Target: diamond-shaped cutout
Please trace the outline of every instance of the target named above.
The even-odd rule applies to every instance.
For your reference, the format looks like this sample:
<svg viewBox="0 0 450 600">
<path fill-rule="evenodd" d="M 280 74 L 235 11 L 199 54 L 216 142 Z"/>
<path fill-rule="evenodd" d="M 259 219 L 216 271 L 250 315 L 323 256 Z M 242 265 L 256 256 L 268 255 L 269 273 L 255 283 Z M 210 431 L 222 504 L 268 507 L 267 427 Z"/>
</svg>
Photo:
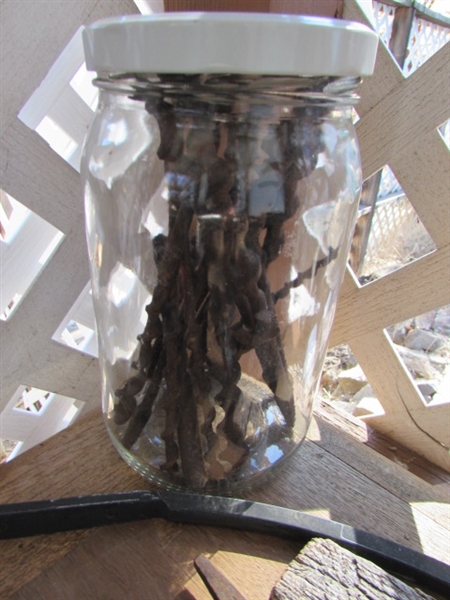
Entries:
<svg viewBox="0 0 450 600">
<path fill-rule="evenodd" d="M 375 395 L 362 369 L 353 354 L 350 347 L 346 344 L 342 344 L 328 349 L 322 373 L 320 392 L 321 397 L 330 402 L 339 409 L 358 417 L 380 416 L 384 414 L 384 410 Z"/>
<path fill-rule="evenodd" d="M 85 403 L 72 398 L 56 394 L 28 386 L 20 385 L 3 410 L 0 415 L 1 428 L 3 444 L 2 461 L 8 461 L 52 436 L 70 425 L 79 415 Z"/>
<path fill-rule="evenodd" d="M 1 252 L 1 259 L 0 270 L 2 282 L 2 292 L 0 302 L 0 319 L 5 321 L 9 319 L 61 242 L 64 237 L 62 232 L 27 208 L 11 196 L 0 189 L 0 224 L 1 234 L 0 238 Z"/>
<path fill-rule="evenodd" d="M 75 169 L 79 170 L 83 142 L 97 102 L 98 92 L 92 85 L 93 74 L 87 72 L 84 65 L 84 56 L 82 42 L 82 29 L 80 27 L 52 66 L 44 79 L 22 108 L 18 116 L 21 121 L 31 129 L 39 134 L 50 146 L 57 153 Z"/>
<path fill-rule="evenodd" d="M 396 352 L 412 376 L 421 394 L 426 405 L 434 405 L 450 402 L 450 305 L 437 309 L 387 328 L 386 329 L 393 342 Z"/>
<path fill-rule="evenodd" d="M 32 130 L 37 132 L 50 146 L 58 154 L 74 168 L 79 171 L 82 148 L 85 136 L 98 101 L 98 91 L 91 82 L 97 76 L 92 72 L 86 71 L 82 41 L 82 27 L 80 27 L 54 63 L 44 79 L 19 112 L 18 118 Z M 164 0 L 134 0 L 141 13 L 148 14 L 164 11 Z"/>
<path fill-rule="evenodd" d="M 96 326 L 91 287 L 89 281 L 70 309 L 51 338 L 57 342 L 94 357 L 98 357 L 98 347 L 96 331 Z M 118 263 L 113 270 L 108 286 L 108 302 L 112 302 L 110 309 L 115 311 L 118 319 L 127 311 L 126 300 L 135 285 L 141 286 L 141 292 L 145 295 L 145 289 L 132 271 Z M 135 322 L 140 332 L 145 326 L 147 312 L 143 311 L 139 322 Z M 126 352 L 132 353 L 134 349 L 128 348 Z"/>
<path fill-rule="evenodd" d="M 22 393 L 18 401 L 14 407 L 14 410 L 18 410 L 30 413 L 37 414 L 44 410 L 51 398 L 50 392 L 44 392 L 35 388 L 26 388 Z"/>
<path fill-rule="evenodd" d="M 439 127 L 438 130 L 444 142 L 449 150 L 450 150 L 450 119 L 449 119 Z"/>
<path fill-rule="evenodd" d="M 15 457 L 18 453 L 23 443 L 22 441 L 12 440 L 4 438 L 0 438 L 0 464 L 8 461 Z"/>
<path fill-rule="evenodd" d="M 436 249 L 435 245 L 419 218 L 389 166 L 385 166 L 382 170 L 364 183 L 359 213 L 355 230 L 350 257 L 350 264 L 362 285 L 386 275 L 411 262 L 428 254 Z"/>
<path fill-rule="evenodd" d="M 134 0 L 135 3 L 140 12 L 145 15 L 148 14 L 159 13 L 164 12 L 164 0 Z"/>
<path fill-rule="evenodd" d="M 88 283 L 80 294 L 52 337 L 53 340 L 79 351 L 94 357 L 98 357 L 98 349 L 95 320 L 90 282 Z"/>
</svg>

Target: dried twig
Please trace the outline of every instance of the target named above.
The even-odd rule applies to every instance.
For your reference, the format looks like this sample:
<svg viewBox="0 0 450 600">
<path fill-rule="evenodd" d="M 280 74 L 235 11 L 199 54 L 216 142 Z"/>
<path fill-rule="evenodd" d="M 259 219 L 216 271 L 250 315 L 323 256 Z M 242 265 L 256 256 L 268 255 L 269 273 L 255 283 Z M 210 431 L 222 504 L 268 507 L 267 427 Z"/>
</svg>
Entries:
<svg viewBox="0 0 450 600">
<path fill-rule="evenodd" d="M 160 98 L 146 101 L 146 108 L 158 122 L 161 139 L 157 156 L 164 162 L 169 191 L 169 234 L 154 237 L 153 248 L 158 277 L 150 304 L 146 308 L 148 318 L 144 331 L 139 337 L 139 356 L 133 366 L 136 371 L 117 392 L 114 418 L 117 425 L 126 425 L 122 440 L 125 448 L 131 448 L 147 425 L 157 398 L 165 414 L 165 426 L 160 435 L 165 444 L 166 461 L 159 467 L 192 489 L 204 489 L 214 478 L 233 475 L 251 451 L 249 443 L 257 443 L 257 437 L 246 434 L 247 426 L 241 419 L 251 419 L 255 411 L 239 384 L 242 376 L 240 358 L 253 349 L 262 367 L 262 376 L 281 412 L 280 419 L 287 432 L 295 424 L 295 405 L 292 382 L 284 353 L 275 305 L 293 289 L 337 257 L 337 250 L 330 248 L 329 255 L 273 293 L 266 270 L 283 252 L 285 222 L 294 216 L 300 204 L 296 184 L 315 168 L 321 145 L 320 131 L 311 115 L 303 115 L 299 108 L 294 119 L 283 119 L 267 126 L 262 141 L 257 118 L 236 118 L 228 109 L 226 121 L 213 121 L 211 104 L 205 104 L 203 113 L 189 100 Z M 248 178 L 251 169 L 279 177 L 282 184 L 280 205 L 258 215 L 255 187 Z M 261 167 L 255 167 L 262 152 L 265 161 Z"/>
</svg>

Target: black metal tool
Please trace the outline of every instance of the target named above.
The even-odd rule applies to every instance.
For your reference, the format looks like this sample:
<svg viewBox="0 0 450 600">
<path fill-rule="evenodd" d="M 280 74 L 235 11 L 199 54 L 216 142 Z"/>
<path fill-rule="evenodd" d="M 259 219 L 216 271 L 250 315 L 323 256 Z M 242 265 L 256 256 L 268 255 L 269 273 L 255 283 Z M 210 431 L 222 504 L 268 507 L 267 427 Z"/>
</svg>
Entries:
<svg viewBox="0 0 450 600">
<path fill-rule="evenodd" d="M 128 493 L 108 494 L 24 503 L 0 505 L 0 539 L 4 539 L 50 533 L 153 518 L 162 518 L 177 522 L 226 527 L 276 535 L 306 541 L 314 537 L 329 538 L 354 552 L 375 562 L 388 571 L 427 587 L 431 590 L 450 597 L 450 567 L 439 561 L 391 541 L 353 527 L 286 508 L 240 499 L 172 492 L 137 491 Z"/>
</svg>

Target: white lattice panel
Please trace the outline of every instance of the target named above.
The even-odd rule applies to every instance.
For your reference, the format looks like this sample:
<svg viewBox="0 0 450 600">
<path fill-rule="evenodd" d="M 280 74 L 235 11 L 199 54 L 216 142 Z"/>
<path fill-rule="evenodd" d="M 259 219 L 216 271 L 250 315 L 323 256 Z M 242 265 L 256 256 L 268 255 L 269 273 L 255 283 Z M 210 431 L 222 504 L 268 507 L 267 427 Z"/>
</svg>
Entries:
<svg viewBox="0 0 450 600">
<path fill-rule="evenodd" d="M 428 59 L 450 41 L 450 29 L 446 27 L 425 20 L 419 17 L 415 16 L 413 20 L 413 24 L 408 45 L 408 51 L 403 70 L 404 74 L 408 76 L 418 69 Z"/>
<path fill-rule="evenodd" d="M 450 31 L 449 27 L 425 20 L 419 14 L 415 13 L 413 19 L 411 31 L 409 38 L 406 58 L 403 68 L 403 75 L 409 76 L 415 71 L 444 45 L 450 41 Z M 373 5 L 374 27 L 384 44 L 388 49 L 392 34 L 396 7 L 389 4 L 377 0 L 373 0 Z M 423 4 L 433 9 L 436 8 L 433 1 Z M 450 4 L 448 0 L 444 0 L 447 4 L 447 8 L 450 8 Z M 437 6 L 444 7 L 443 2 Z M 403 6 L 399 2 L 398 7 Z"/>
<path fill-rule="evenodd" d="M 375 28 L 380 38 L 388 48 L 391 35 L 395 12 L 395 8 L 381 2 L 374 0 L 373 3 L 373 8 Z"/>
<path fill-rule="evenodd" d="M 364 176 L 368 177 L 388 163 L 432 239 L 437 250 L 361 288 L 349 270 L 339 303 L 330 346 L 348 342 L 383 407 L 385 415 L 370 418 L 370 424 L 400 443 L 424 455 L 446 469 L 450 469 L 450 404 L 427 405 L 408 371 L 398 356 L 385 328 L 391 325 L 449 304 L 450 290 L 448 275 L 450 271 L 450 182 L 448 176 L 449 152 L 437 128 L 450 117 L 450 101 L 448 91 L 448 66 L 450 59 L 450 46 L 446 44 L 409 77 L 405 78 L 384 45 L 380 47 L 374 76 L 364 83 L 362 99 L 358 111 L 361 117 L 356 126 L 360 143 Z M 366 18 L 355 2 L 345 2 L 344 18 L 366 22 Z"/>
<path fill-rule="evenodd" d="M 54 393 L 54 410 L 63 420 L 67 409 L 63 402 L 83 401 L 89 406 L 100 406 L 100 376 L 97 359 L 51 339 L 86 285 L 89 275 L 84 226 L 83 204 L 79 176 L 75 168 L 79 155 L 70 164 L 64 160 L 33 130 L 47 117 L 64 130 L 70 138 L 75 140 L 79 149 L 93 111 L 77 93 L 72 80 L 82 65 L 82 56 L 73 53 L 73 61 L 63 61 L 62 70 L 54 76 L 53 93 L 49 93 L 52 87 L 41 87 L 56 61 L 81 26 L 104 17 L 139 12 L 132 0 L 99 0 L 36 2 L 21 3 L 14 0 L 4 0 L 0 5 L 2 28 L 1 70 L 2 74 L 1 165 L 1 188 L 60 231 L 64 238 L 9 320 L 0 322 L 2 379 L 0 402 L 0 410 L 5 409 L 22 385 Z M 35 111 L 19 120 L 18 115 L 36 90 L 41 96 L 42 115 Z M 48 435 L 56 431 L 53 420 L 49 419 L 44 429 Z M 4 413 L 2 436 L 8 437 L 6 426 L 9 417 Z M 18 431 L 14 430 L 15 439 L 23 439 Z M 58 400 L 66 396 L 71 401 Z"/>
<path fill-rule="evenodd" d="M 399 194 L 403 192 L 403 191 L 399 183 L 394 174 L 388 165 L 383 168 L 383 170 L 379 189 L 378 196 L 379 199 L 385 198 L 394 194 Z"/>
</svg>

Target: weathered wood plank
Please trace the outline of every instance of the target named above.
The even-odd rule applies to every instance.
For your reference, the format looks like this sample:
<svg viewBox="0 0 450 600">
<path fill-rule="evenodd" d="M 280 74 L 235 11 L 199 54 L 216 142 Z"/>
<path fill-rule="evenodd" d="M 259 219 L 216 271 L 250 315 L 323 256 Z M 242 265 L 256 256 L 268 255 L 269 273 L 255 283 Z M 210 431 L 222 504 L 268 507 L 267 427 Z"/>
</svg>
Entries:
<svg viewBox="0 0 450 600">
<path fill-rule="evenodd" d="M 424 503 L 445 503 L 446 514 L 450 509 L 450 505 L 446 504 L 450 495 L 450 474 L 439 467 L 374 429 L 359 418 L 340 410 L 331 402 L 320 400 L 315 411 L 315 419 L 310 426 L 308 437 L 317 444 L 324 447 L 351 466 L 375 481 L 379 485 L 394 493 L 407 502 L 420 500 L 423 494 Z M 338 444 L 339 439 L 334 433 L 336 428 L 347 434 L 346 444 Z M 314 426 L 318 428 L 318 434 L 314 433 Z M 399 469 L 393 465 L 400 465 L 403 469 Z"/>
<path fill-rule="evenodd" d="M 363 558 L 359 557 L 330 540 L 320 539 L 310 541 L 290 564 L 281 579 L 275 586 L 269 600 L 321 600 L 325 598 L 333 598 L 333 600 L 350 600 L 355 598 L 371 600 L 395 600 L 399 598 L 406 600 L 433 600 L 430 596 L 419 590 L 412 588 L 398 579 L 390 575 L 375 564 Z"/>
<path fill-rule="evenodd" d="M 371 480 L 376 484 L 406 502 L 415 503 L 416 510 L 437 523 L 444 526 L 450 530 L 450 507 L 447 502 L 449 497 L 450 487 L 445 481 L 436 477 L 431 477 L 432 485 L 413 474 L 428 475 L 424 471 L 430 467 L 431 463 L 419 469 L 414 469 L 418 456 L 411 452 L 407 453 L 396 447 L 391 439 L 386 443 L 391 459 L 381 455 L 370 447 L 368 438 L 372 433 L 367 431 L 368 425 L 357 419 L 353 425 L 348 415 L 340 417 L 332 406 L 328 407 L 321 403 L 319 410 L 310 427 L 308 438 Z M 342 435 L 346 432 L 353 432 L 347 434 L 345 445 L 335 434 L 337 425 L 342 431 Z"/>
<path fill-rule="evenodd" d="M 269 12 L 270 6 L 270 0 L 226 0 L 225 5 L 223 0 L 164 0 L 164 7 L 166 12 L 181 11 L 219 11 L 223 10 L 241 12 Z"/>
<path fill-rule="evenodd" d="M 342 18 L 344 1 L 342 0 L 322 0 L 320 3 L 315 0 L 270 0 L 270 4 L 269 11 L 273 13 L 292 14 L 302 14 Z"/>
<path fill-rule="evenodd" d="M 295 467 L 285 469 L 282 475 L 264 487 L 259 496 L 255 493 L 246 494 L 252 499 L 262 498 L 269 503 L 287 505 L 286 498 L 290 507 L 313 513 L 323 517 L 328 513 L 329 518 L 373 532 L 412 548 L 421 549 L 426 545 L 428 553 L 444 561 L 450 560 L 446 549 L 448 533 L 443 526 L 400 499 L 396 495 L 373 483 L 373 479 L 360 474 L 329 452 L 308 439 L 303 445 L 296 459 Z"/>
<path fill-rule="evenodd" d="M 338 17 L 342 15 L 343 7 L 343 0 L 322 0 L 318 2 L 315 0 L 225 0 L 184 0 L 164 0 L 164 7 L 167 12 L 178 11 L 216 11 L 251 12 L 294 14 L 304 14 L 334 17 Z"/>
<path fill-rule="evenodd" d="M 273 537 L 243 532 L 236 533 L 228 530 L 170 523 L 160 520 L 109 527 L 97 531 L 81 542 L 79 546 L 55 563 L 50 568 L 12 596 L 12 600 L 29 600 L 39 598 L 81 598 L 86 599 L 101 597 L 111 600 L 122 600 L 126 598 L 150 598 L 154 600 L 165 600 L 176 598 L 195 573 L 194 558 L 201 553 L 213 554 L 220 552 L 221 561 L 226 561 L 226 572 L 246 574 L 246 587 L 252 591 L 246 594 L 247 600 L 255 600 L 269 596 L 272 587 L 285 566 L 298 552 L 298 544 Z"/>
<path fill-rule="evenodd" d="M 396 7 L 389 47 L 389 48 L 400 67 L 403 69 L 404 63 L 407 53 L 409 39 L 414 17 L 414 9 L 411 5 L 410 7 Z"/>
<path fill-rule="evenodd" d="M 268 598 L 275 582 L 281 577 L 286 567 L 292 558 L 288 557 L 287 552 L 281 557 L 276 546 L 271 548 L 271 540 L 266 547 L 260 549 L 252 555 L 240 552 L 238 547 L 234 553 L 224 548 L 220 548 L 211 559 L 214 565 L 218 567 L 244 596 L 245 600 L 259 600 Z M 295 554 L 300 549 L 300 544 L 296 541 L 292 548 Z"/>
<path fill-rule="evenodd" d="M 237 536 L 223 530 L 192 528 L 161 522 L 149 522 L 92 530 L 88 533 L 66 533 L 23 540 L 1 541 L 0 596 L 7 597 L 23 588 L 16 598 L 59 597 L 52 592 L 63 584 L 66 590 L 65 596 L 82 597 L 84 581 L 89 583 L 91 593 L 99 595 L 103 585 L 116 584 L 123 598 L 123 585 L 127 586 L 128 597 L 138 590 L 145 575 L 145 585 L 166 590 L 156 597 L 167 598 L 168 590 L 180 589 L 194 575 L 191 561 L 200 552 L 221 553 L 216 559 L 226 572 L 236 573 L 236 584 L 257 585 L 259 577 L 267 565 L 270 575 L 263 585 L 274 585 L 282 566 L 290 561 L 298 551 L 295 544 L 274 538 Z M 421 503 L 436 501 L 433 487 L 412 477 L 409 484 L 395 485 L 407 475 L 401 466 L 393 464 L 387 472 L 384 460 L 380 462 L 377 474 L 377 460 L 370 461 L 362 453 L 365 474 L 358 473 L 358 465 L 351 466 L 344 461 L 350 436 L 337 429 L 326 434 L 323 426 L 320 430 L 321 439 L 317 441 L 317 431 L 311 430 L 300 452 L 269 485 L 246 495 L 250 499 L 269 502 L 330 517 L 379 534 L 419 550 L 424 546 L 429 554 L 447 561 L 446 543 L 448 530 L 443 522 L 439 523 L 409 504 L 412 495 Z M 152 489 L 118 455 L 108 438 L 101 415 L 95 414 L 80 420 L 71 427 L 7 464 L 0 465 L 0 502 L 10 502 L 139 489 Z M 383 478 L 392 477 L 393 494 L 378 484 Z M 252 564 L 257 564 L 255 579 L 247 577 Z M 251 598 L 260 598 L 258 587 L 253 587 Z M 248 555 L 240 568 L 242 547 Z M 108 598 L 117 598 L 112 591 Z M 39 580 L 30 581 L 41 573 Z M 232 565 L 231 571 L 224 565 Z"/>
</svg>

